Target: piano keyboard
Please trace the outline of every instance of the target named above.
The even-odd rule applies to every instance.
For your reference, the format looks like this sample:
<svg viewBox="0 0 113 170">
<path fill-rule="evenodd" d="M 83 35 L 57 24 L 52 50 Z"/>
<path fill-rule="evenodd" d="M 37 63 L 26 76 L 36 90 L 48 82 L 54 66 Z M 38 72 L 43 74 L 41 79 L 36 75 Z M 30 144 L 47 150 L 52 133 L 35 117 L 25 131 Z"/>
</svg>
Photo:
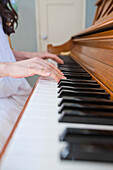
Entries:
<svg viewBox="0 0 113 170">
<path fill-rule="evenodd" d="M 93 80 L 91 78 L 86 72 L 76 64 L 76 66 L 69 66 L 65 64 L 64 66 L 59 65 L 59 67 L 65 74 L 69 78 L 66 80 L 61 80 L 58 85 L 53 79 L 49 78 L 41 77 L 37 86 L 31 98 L 19 124 L 10 142 L 2 160 L 1 165 L 1 170 L 47 170 L 51 169 L 58 170 L 73 170 L 77 169 L 82 170 L 112 170 L 113 164 L 105 162 L 113 161 L 113 125 L 113 120 L 112 116 L 113 110 L 113 103 L 109 99 L 110 96 Z M 101 162 L 91 162 L 96 160 L 96 159 Z M 68 57 L 68 63 L 71 61 Z M 89 156 L 89 153 L 94 153 Z"/>
</svg>

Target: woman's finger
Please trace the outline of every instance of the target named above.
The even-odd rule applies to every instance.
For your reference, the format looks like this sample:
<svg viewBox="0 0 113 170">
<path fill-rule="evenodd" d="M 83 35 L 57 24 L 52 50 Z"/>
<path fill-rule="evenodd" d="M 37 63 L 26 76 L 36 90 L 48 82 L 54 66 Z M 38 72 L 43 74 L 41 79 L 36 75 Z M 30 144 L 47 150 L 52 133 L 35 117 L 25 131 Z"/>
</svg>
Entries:
<svg viewBox="0 0 113 170">
<path fill-rule="evenodd" d="M 64 64 L 64 61 L 57 56 L 54 55 L 51 59 L 60 64 Z"/>
<path fill-rule="evenodd" d="M 46 56 L 49 56 L 46 58 L 49 58 L 56 62 L 60 64 L 64 64 L 64 61 L 61 59 L 56 55 L 50 53 Z"/>
<path fill-rule="evenodd" d="M 34 65 L 33 63 L 34 69 L 32 66 L 33 71 L 35 71 L 35 74 L 38 74 L 42 76 L 50 76 L 58 82 L 59 80 L 64 78 L 62 74 L 60 74 L 55 70 L 47 64 L 45 65 L 40 65 L 35 63 Z"/>
<path fill-rule="evenodd" d="M 55 70 L 50 67 L 45 67 L 46 72 L 50 72 L 51 73 L 51 77 L 57 81 L 58 83 L 60 80 L 61 79 L 66 79 L 66 77 L 65 77 L 61 74 L 60 74 Z"/>
<path fill-rule="evenodd" d="M 55 73 L 60 75 L 60 76 L 64 75 L 56 66 L 48 61 L 41 59 L 38 60 L 36 57 L 35 60 L 34 60 L 36 64 L 40 64 L 39 63 L 46 68 L 46 66 L 49 70 L 49 68 L 53 69 L 51 71 L 55 72 Z"/>
<path fill-rule="evenodd" d="M 64 75 L 54 64 L 47 61 L 46 61 L 49 66 L 54 70 L 57 72 L 59 73 L 57 74 Z"/>
</svg>

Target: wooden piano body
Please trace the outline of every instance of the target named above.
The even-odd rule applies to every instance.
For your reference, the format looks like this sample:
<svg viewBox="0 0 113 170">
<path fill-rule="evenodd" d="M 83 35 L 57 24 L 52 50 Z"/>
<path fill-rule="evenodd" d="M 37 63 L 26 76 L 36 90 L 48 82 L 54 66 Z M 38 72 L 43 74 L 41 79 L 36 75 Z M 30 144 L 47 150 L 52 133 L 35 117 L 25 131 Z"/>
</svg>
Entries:
<svg viewBox="0 0 113 170">
<path fill-rule="evenodd" d="M 58 46 L 56 46 L 48 45 L 48 51 L 57 55 L 61 54 L 65 55 L 70 54 L 72 58 L 82 66 L 92 77 L 94 79 L 110 94 L 111 98 L 112 101 L 113 99 L 113 0 L 98 0 L 96 4 L 97 8 L 93 23 L 93 26 L 92 26 L 84 31 L 77 35 L 72 37 L 69 41 L 62 45 Z M 34 92 L 36 92 L 36 87 L 38 83 L 39 82 L 37 82 L 24 107 L 16 122 L 14 127 L 13 127 L 9 137 L 4 145 L 4 148 L 2 148 L 2 152 L 0 154 L 0 158 L 2 158 L 8 145 L 11 140 L 16 128 L 17 128 L 17 132 L 18 130 L 17 126 L 20 125 L 21 128 L 21 126 L 19 123 L 23 116 L 24 115 L 23 121 L 25 119 L 25 115 L 29 114 L 29 110 L 27 114 L 26 108 L 30 109 L 30 104 L 32 103 L 33 97 Z M 72 165 L 68 167 L 67 163 L 65 167 L 65 169 L 61 165 L 60 169 L 64 170 L 73 170 L 75 165 L 73 163 Z M 88 166 L 83 164 L 81 166 L 77 164 L 77 168 L 81 169 L 81 167 L 85 169 L 90 169 L 92 168 L 89 163 Z M 111 170 L 113 166 L 102 165 L 102 169 L 105 168 L 103 169 Z M 100 165 L 96 164 L 93 168 L 94 169 L 100 170 L 101 168 L 101 163 Z M 6 160 L 6 168 L 3 168 L 3 170 L 6 170 L 8 166 L 8 162 L 13 168 L 16 166 L 11 165 L 11 161 L 7 162 Z M 45 166 L 46 168 L 46 162 L 48 166 L 52 166 L 47 162 L 46 161 Z M 39 161 L 39 163 L 43 168 L 43 159 L 42 161 L 42 165 Z M 111 127 L 108 127 L 108 129 L 113 129 L 112 125 Z M 51 98 L 51 93 L 48 92 L 48 96 L 49 94 Z M 22 166 L 18 164 L 18 159 L 16 163 L 21 167 Z M 8 156 L 11 156 L 9 150 Z M 25 163 L 21 160 L 20 162 L 24 164 Z M 30 166 L 27 166 L 31 170 L 29 167 L 33 165 L 31 163 Z M 21 123 L 23 127 L 25 123 Z M 31 162 L 27 161 L 28 165 Z M 45 94 L 47 92 L 46 88 L 45 90 Z M 54 167 L 55 170 L 58 167 Z M 38 169 L 41 170 L 46 170 L 44 169 Z M 39 96 L 41 95 L 39 92 Z M 27 119 L 29 120 L 29 116 Z M 48 99 L 49 101 L 49 96 Z M 34 110 L 33 113 L 34 115 Z M 53 111 L 52 114 L 53 116 Z M 13 143 L 16 141 L 12 142 Z"/>
<path fill-rule="evenodd" d="M 111 95 L 111 99 L 113 100 L 113 1 L 111 0 L 98 0 L 96 4 L 97 6 L 97 10 L 94 19 L 93 24 L 94 25 L 77 35 L 72 37 L 68 42 L 60 46 L 55 47 L 51 45 L 48 45 L 48 51 L 55 54 L 64 54 L 65 52 L 69 52 L 73 59 L 79 63 L 81 65 L 91 74 L 94 79 L 96 79 L 99 84 Z"/>
</svg>

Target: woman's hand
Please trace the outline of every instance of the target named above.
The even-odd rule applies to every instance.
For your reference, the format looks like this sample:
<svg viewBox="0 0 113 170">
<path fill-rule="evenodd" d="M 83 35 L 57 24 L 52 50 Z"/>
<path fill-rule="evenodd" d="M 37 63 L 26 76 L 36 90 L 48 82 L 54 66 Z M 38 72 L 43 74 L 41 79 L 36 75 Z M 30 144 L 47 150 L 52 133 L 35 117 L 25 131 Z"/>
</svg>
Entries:
<svg viewBox="0 0 113 170">
<path fill-rule="evenodd" d="M 37 57 L 39 57 L 43 59 L 51 59 L 56 62 L 62 64 L 64 64 L 63 60 L 62 60 L 56 55 L 50 53 L 46 51 L 45 52 L 39 53 L 37 53 Z M 36 55 L 36 54 L 35 53 L 35 55 Z"/>
<path fill-rule="evenodd" d="M 7 76 L 9 76 L 15 78 L 21 78 L 35 75 L 36 74 L 44 76 L 50 76 L 56 80 L 58 83 L 60 79 L 66 79 L 61 71 L 53 64 L 47 61 L 40 58 L 35 57 L 35 58 L 30 59 L 12 63 L 6 63 Z"/>
</svg>

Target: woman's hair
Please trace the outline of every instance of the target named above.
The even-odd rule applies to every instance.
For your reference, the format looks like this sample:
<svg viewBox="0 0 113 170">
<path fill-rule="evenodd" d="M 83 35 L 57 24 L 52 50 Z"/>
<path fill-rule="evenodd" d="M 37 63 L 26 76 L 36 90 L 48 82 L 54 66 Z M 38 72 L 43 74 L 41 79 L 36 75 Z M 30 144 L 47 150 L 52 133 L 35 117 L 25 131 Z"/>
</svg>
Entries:
<svg viewBox="0 0 113 170">
<path fill-rule="evenodd" d="M 17 27 L 18 23 L 18 16 L 16 12 L 12 6 L 10 0 L 0 0 L 0 16 L 2 17 L 3 27 L 4 32 L 9 36 L 10 34 L 15 32 L 15 28 Z"/>
</svg>

